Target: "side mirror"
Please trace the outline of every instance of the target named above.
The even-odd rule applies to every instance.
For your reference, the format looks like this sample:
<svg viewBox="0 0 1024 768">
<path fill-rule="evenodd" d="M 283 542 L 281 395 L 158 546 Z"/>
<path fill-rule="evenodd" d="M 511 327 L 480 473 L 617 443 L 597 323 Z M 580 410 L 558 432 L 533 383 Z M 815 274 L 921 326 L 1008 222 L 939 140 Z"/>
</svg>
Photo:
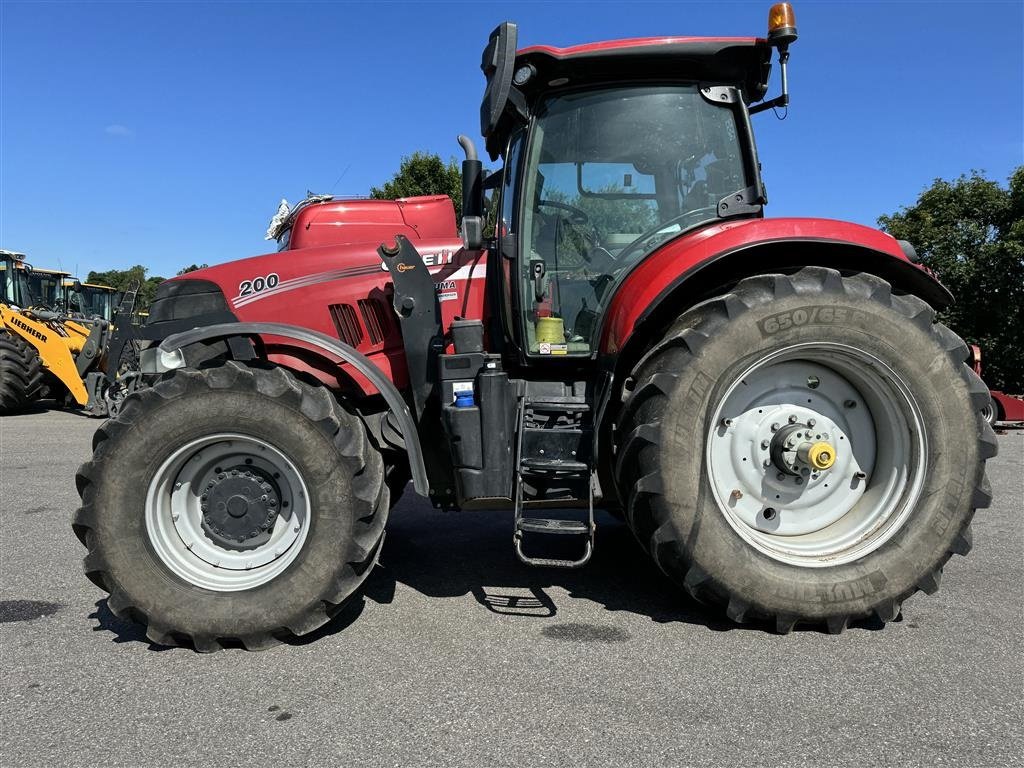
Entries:
<svg viewBox="0 0 1024 768">
<path fill-rule="evenodd" d="M 479 250 L 483 247 L 484 209 L 484 202 L 482 186 L 483 176 L 483 168 L 471 139 L 464 135 L 460 135 L 457 140 L 467 156 L 462 164 L 462 236 L 464 248 L 468 250 Z"/>
<path fill-rule="evenodd" d="M 482 56 L 481 67 L 486 79 L 486 86 L 481 108 L 481 134 L 487 141 L 496 129 L 508 103 L 511 91 L 517 43 L 517 25 L 510 22 L 504 22 L 493 30 Z M 492 159 L 497 155 L 492 151 Z"/>
<path fill-rule="evenodd" d="M 483 234 L 484 220 L 482 216 L 464 216 L 462 220 L 461 231 L 463 246 L 466 250 L 470 250 L 474 251 L 483 249 L 484 243 L 484 238 Z"/>
</svg>

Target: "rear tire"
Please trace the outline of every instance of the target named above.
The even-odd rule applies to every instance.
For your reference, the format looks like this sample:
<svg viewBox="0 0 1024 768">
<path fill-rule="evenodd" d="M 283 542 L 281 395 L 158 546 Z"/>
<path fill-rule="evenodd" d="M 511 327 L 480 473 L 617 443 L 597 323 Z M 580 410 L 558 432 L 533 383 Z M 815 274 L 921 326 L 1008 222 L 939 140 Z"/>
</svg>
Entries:
<svg viewBox="0 0 1024 768">
<path fill-rule="evenodd" d="M 76 480 L 83 504 L 74 517 L 74 531 L 89 551 L 84 561 L 86 576 L 109 593 L 108 606 L 115 615 L 142 623 L 150 640 L 161 645 L 190 645 L 202 652 L 240 643 L 250 649 L 261 649 L 323 626 L 353 595 L 375 565 L 389 508 L 381 454 L 371 447 L 360 418 L 342 408 L 327 389 L 300 382 L 282 368 L 249 368 L 234 361 L 219 367 L 176 371 L 155 385 L 130 396 L 117 417 L 106 422 L 95 434 L 93 459 L 81 467 Z M 226 532 L 234 522 L 225 512 L 217 519 L 208 505 L 231 511 L 240 527 L 229 537 Z"/>
<path fill-rule="evenodd" d="M 20 337 L 8 331 L 0 331 L 0 416 L 21 412 L 39 398 L 43 374 L 42 365 L 37 351 Z"/>
<path fill-rule="evenodd" d="M 852 620 L 873 616 L 885 623 L 898 616 L 902 602 L 917 591 L 935 592 L 947 559 L 971 550 L 970 522 L 976 508 L 989 506 L 991 496 L 983 462 L 997 453 L 993 431 L 981 417 L 988 390 L 967 365 L 967 345 L 935 321 L 933 309 L 913 296 L 892 295 L 889 284 L 867 273 L 844 277 L 834 270 L 810 267 L 791 275 L 765 275 L 742 280 L 731 292 L 688 310 L 633 370 L 632 389 L 618 421 L 616 480 L 632 529 L 663 571 L 697 600 L 722 607 L 732 621 L 765 621 L 784 633 L 800 622 L 839 632 Z M 787 436 L 787 422 L 805 423 L 817 412 L 812 439 L 831 439 L 836 472 L 795 464 L 794 475 L 780 471 L 775 435 Z M 873 411 L 856 425 L 847 411 L 858 403 Z M 833 385 L 840 406 L 826 402 Z M 857 399 L 846 393 L 859 386 Z M 810 503 L 821 490 L 821 503 Z"/>
</svg>

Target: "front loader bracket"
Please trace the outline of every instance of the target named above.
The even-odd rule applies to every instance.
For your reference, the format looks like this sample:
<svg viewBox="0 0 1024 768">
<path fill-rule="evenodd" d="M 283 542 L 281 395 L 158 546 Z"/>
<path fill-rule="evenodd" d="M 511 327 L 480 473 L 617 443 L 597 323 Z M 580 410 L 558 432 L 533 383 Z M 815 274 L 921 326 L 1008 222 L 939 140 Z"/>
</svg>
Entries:
<svg viewBox="0 0 1024 768">
<path fill-rule="evenodd" d="M 140 287 L 139 281 L 133 281 L 124 293 L 114 317 L 114 330 L 109 339 L 107 345 L 105 373 L 109 383 L 113 384 L 117 378 L 126 346 L 130 346 L 133 358 L 138 352 L 135 346 L 137 342 L 138 335 L 132 321 L 137 294 Z"/>
<path fill-rule="evenodd" d="M 426 408 L 436 390 L 437 357 L 444 349 L 440 308 L 433 279 L 417 250 L 407 238 L 397 234 L 393 248 L 382 244 L 378 249 L 378 254 L 389 271 L 394 286 L 393 307 L 399 319 L 409 377 L 417 418 L 421 421 Z"/>
</svg>

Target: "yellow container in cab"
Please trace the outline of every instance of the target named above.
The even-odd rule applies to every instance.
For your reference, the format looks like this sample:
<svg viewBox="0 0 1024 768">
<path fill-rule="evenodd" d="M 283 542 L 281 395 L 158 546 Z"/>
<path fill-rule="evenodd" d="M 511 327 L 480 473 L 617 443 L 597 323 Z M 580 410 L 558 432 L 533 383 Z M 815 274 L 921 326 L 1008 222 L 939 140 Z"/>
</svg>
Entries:
<svg viewBox="0 0 1024 768">
<path fill-rule="evenodd" d="M 564 322 L 562 318 L 552 317 L 539 317 L 536 321 L 536 337 L 538 343 L 565 344 Z"/>
</svg>

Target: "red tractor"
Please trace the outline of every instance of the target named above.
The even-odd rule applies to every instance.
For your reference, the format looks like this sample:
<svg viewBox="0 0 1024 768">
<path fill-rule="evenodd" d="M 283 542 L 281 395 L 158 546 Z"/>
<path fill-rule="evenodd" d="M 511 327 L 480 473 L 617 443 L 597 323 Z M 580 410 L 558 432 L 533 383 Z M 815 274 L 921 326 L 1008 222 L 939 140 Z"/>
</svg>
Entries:
<svg viewBox="0 0 1024 768">
<path fill-rule="evenodd" d="M 466 512 L 510 508 L 514 550 L 526 565 L 581 567 L 594 551 L 596 505 L 624 519 L 661 569 L 682 589 L 737 622 L 754 621 L 784 633 L 799 623 L 839 632 L 853 619 L 893 620 L 910 594 L 936 591 L 945 561 L 971 549 L 970 520 L 991 499 L 983 464 L 997 452 L 994 434 L 982 416 L 989 392 L 968 365 L 966 345 L 933 317 L 953 297 L 918 264 L 912 246 L 873 229 L 826 219 L 764 219 L 765 194 L 750 115 L 787 104 L 785 68 L 797 28 L 785 2 L 770 11 L 768 38 L 655 38 L 516 50 L 516 26 L 499 25 L 483 53 L 482 136 L 498 171 L 485 175 L 471 141 L 462 136 L 464 203 L 461 238 L 447 197 L 365 202 L 311 197 L 273 223 L 280 251 L 205 269 L 162 283 L 140 342 L 135 390 L 94 439 L 94 455 L 77 476 L 82 500 L 73 528 L 88 550 L 84 567 L 116 615 L 143 623 L 152 642 L 211 651 L 229 643 L 257 649 L 322 626 L 359 589 L 379 557 L 388 511 L 407 484 L 439 508 Z M 772 51 L 782 67 L 782 95 L 765 101 Z"/>
</svg>

